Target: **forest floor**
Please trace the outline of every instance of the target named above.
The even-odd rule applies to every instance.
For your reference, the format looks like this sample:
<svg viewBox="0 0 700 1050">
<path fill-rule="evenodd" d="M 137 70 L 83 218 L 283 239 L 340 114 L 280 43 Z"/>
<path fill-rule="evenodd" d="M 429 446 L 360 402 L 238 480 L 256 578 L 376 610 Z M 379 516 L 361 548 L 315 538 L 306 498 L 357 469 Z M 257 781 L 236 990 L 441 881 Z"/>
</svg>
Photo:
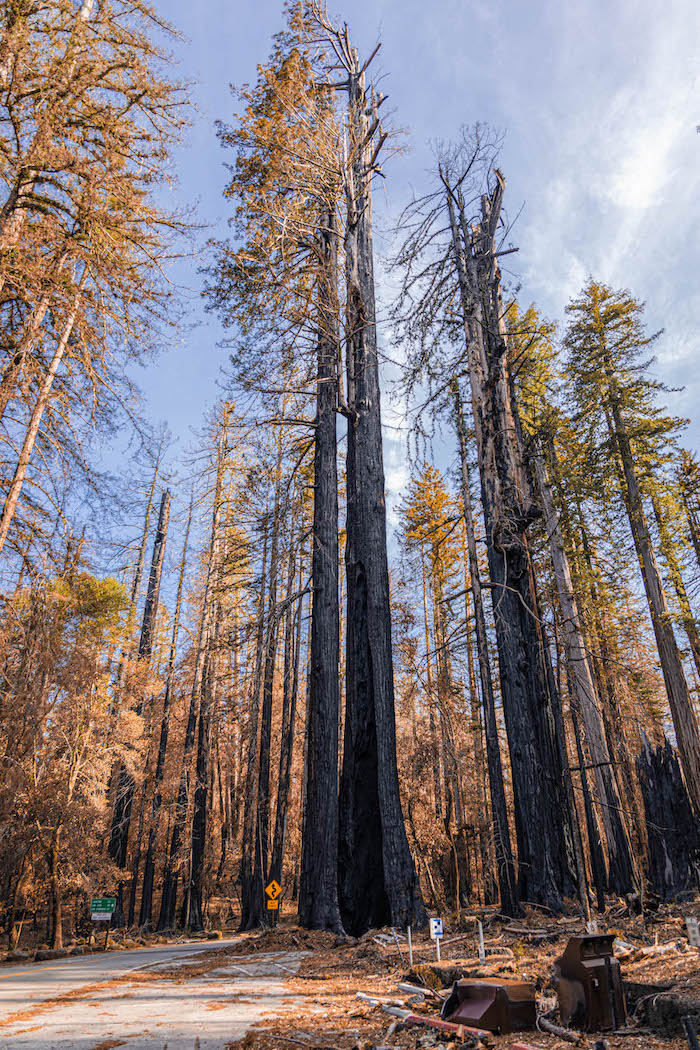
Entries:
<svg viewBox="0 0 700 1050">
<path fill-rule="evenodd" d="M 237 1047 L 241 1050 L 279 1050 L 300 1047 L 312 1050 L 371 1050 L 377 1048 L 456 1050 L 461 1044 L 460 1037 L 413 1023 L 406 1025 L 357 993 L 439 1019 L 440 1001 L 428 997 L 423 1005 L 413 1005 L 398 983 L 425 984 L 435 989 L 448 988 L 458 977 L 508 977 L 535 984 L 538 1012 L 559 1023 L 553 965 L 573 935 L 587 933 L 580 918 L 554 919 L 532 909 L 519 921 L 484 915 L 486 965 L 479 965 L 476 916 L 461 914 L 460 931 L 443 937 L 441 966 L 435 963 L 435 946 L 425 933 L 413 938 L 414 967 L 409 966 L 407 941 L 396 944 L 391 930 L 373 931 L 356 941 L 343 942 L 331 934 L 285 927 L 246 937 L 244 942 L 227 949 L 226 955 L 253 951 L 307 950 L 297 974 L 286 982 L 296 1001 L 275 1018 L 255 1027 Z M 628 993 L 628 1018 L 622 1034 L 587 1032 L 579 1041 L 579 1046 L 592 1048 L 602 1038 L 610 1050 L 688 1050 L 680 1018 L 689 1014 L 700 1032 L 700 952 L 688 944 L 684 916 L 700 914 L 698 902 L 682 907 L 663 907 L 643 918 L 622 914 L 626 908 L 615 909 L 597 928 L 618 935 L 615 948 Z M 533 1030 L 487 1040 L 497 1050 L 524 1044 L 537 1050 L 559 1050 L 573 1045 L 552 1034 Z"/>
<path fill-rule="evenodd" d="M 0 969 L 0 994 L 27 976 L 0 1013 L 0 1043 L 22 1050 L 107 1050 L 119 1046 L 175 1050 L 358 1050 L 457 1050 L 461 1046 L 499 1050 L 525 1046 L 539 1050 L 568 1050 L 572 1043 L 538 1030 L 477 1040 L 435 1030 L 426 1024 L 406 1023 L 368 1000 L 410 1010 L 424 1019 L 439 1018 L 440 999 L 428 993 L 422 1004 L 398 987 L 402 982 L 445 990 L 460 976 L 517 978 L 535 984 L 538 1012 L 559 1024 L 553 966 L 572 935 L 586 933 L 585 924 L 575 916 L 555 919 L 531 908 L 517 921 L 482 911 L 486 964 L 479 964 L 476 914 L 462 913 L 459 922 L 447 923 L 440 966 L 435 961 L 435 946 L 424 932 L 413 937 L 413 968 L 409 965 L 406 939 L 396 940 L 392 930 L 372 931 L 358 940 L 299 929 L 284 914 L 277 929 L 239 935 L 222 943 L 158 946 L 147 952 L 100 953 L 105 971 L 97 977 L 98 954 L 25 968 Z M 597 923 L 600 931 L 616 934 L 615 949 L 628 992 L 626 1027 L 617 1034 L 589 1032 L 573 1042 L 589 1050 L 688 1050 L 680 1018 L 689 1014 L 700 1031 L 700 955 L 688 944 L 685 916 L 700 915 L 699 901 L 680 907 L 665 906 L 641 920 L 621 905 Z M 33 982 L 74 969 L 72 981 L 61 993 L 36 992 L 33 1002 L 27 992 Z M 85 967 L 85 979 L 78 981 L 78 970 Z"/>
</svg>

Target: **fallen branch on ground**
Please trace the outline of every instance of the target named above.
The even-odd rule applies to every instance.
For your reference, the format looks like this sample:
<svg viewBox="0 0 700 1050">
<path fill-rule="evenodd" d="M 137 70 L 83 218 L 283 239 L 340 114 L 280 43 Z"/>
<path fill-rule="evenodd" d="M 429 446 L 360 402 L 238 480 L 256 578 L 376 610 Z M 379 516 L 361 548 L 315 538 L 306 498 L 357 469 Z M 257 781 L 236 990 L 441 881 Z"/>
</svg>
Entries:
<svg viewBox="0 0 700 1050">
<path fill-rule="evenodd" d="M 574 1030 L 570 1030 L 554 1024 L 543 1017 L 537 1017 L 537 1027 L 542 1031 L 555 1035 L 565 1041 L 581 1046 L 586 1046 L 587 1040 L 583 1034 Z"/>
</svg>

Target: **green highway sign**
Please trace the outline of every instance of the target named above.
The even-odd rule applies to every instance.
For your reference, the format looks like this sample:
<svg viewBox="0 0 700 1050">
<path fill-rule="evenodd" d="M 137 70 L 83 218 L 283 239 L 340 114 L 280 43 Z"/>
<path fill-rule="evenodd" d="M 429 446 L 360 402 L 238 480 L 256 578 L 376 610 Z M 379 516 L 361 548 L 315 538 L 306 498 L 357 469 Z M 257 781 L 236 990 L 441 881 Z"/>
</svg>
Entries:
<svg viewBox="0 0 700 1050">
<path fill-rule="evenodd" d="M 91 915 L 94 921 L 96 918 L 105 919 L 110 918 L 114 912 L 116 907 L 116 898 L 107 897 L 109 898 L 93 898 L 91 901 Z"/>
</svg>

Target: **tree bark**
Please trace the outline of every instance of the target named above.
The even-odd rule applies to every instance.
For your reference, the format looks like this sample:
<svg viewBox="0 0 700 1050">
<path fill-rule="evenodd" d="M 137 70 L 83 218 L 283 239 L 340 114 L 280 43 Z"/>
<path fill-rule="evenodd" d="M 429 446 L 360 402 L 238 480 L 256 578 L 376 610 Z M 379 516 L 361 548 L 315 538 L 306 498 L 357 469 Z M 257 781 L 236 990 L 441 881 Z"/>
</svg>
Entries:
<svg viewBox="0 0 700 1050">
<path fill-rule="evenodd" d="M 220 625 L 220 607 L 216 614 L 212 645 L 207 652 L 202 680 L 202 689 L 199 715 L 196 775 L 192 823 L 191 852 L 191 874 L 189 888 L 188 928 L 198 931 L 204 929 L 204 865 L 205 861 L 211 756 L 212 720 L 216 702 L 216 654 Z"/>
<path fill-rule="evenodd" d="M 279 570 L 279 542 L 282 512 L 281 500 L 282 478 L 282 445 L 280 436 L 278 444 L 270 551 L 267 624 L 264 656 L 263 689 L 260 723 L 260 741 L 257 784 L 257 817 L 255 877 L 267 885 L 269 853 L 270 797 L 270 761 L 274 678 L 277 659 L 279 632 L 279 616 L 277 599 Z"/>
<path fill-rule="evenodd" d="M 154 542 L 152 559 L 138 651 L 138 660 L 148 664 L 150 660 L 157 614 L 164 556 L 168 530 L 171 498 L 169 490 L 165 490 L 161 498 L 158 522 Z M 135 786 L 134 776 L 126 766 L 122 765 L 119 773 L 109 841 L 108 853 L 118 867 L 126 868 L 131 815 Z M 113 926 L 118 927 L 124 924 L 123 895 L 123 885 L 120 881 L 117 893 L 117 903 L 112 920 Z M 129 923 L 133 922 L 135 902 L 135 889 L 140 861 L 140 843 L 139 839 L 132 876 L 133 893 L 128 915 Z M 144 698 L 141 694 L 135 706 L 135 714 L 142 715 Z M 140 833 L 143 829 L 143 811 L 145 797 L 142 802 Z M 145 781 L 149 752 L 147 752 L 143 786 L 145 791 Z"/>
<path fill-rule="evenodd" d="M 319 323 L 317 354 L 317 403 L 314 454 L 314 497 L 312 545 L 312 577 L 313 585 L 308 705 L 307 790 L 303 837 L 299 898 L 299 923 L 308 928 L 342 930 L 338 898 L 338 746 L 340 700 L 339 681 L 340 644 L 338 502 L 336 415 L 338 398 L 337 362 L 339 358 L 336 285 L 337 251 L 336 215 L 329 210 L 319 229 L 319 275 L 318 279 Z"/>
<path fill-rule="evenodd" d="M 426 652 L 426 679 L 429 719 L 430 747 L 433 780 L 434 808 L 436 817 L 440 818 L 443 812 L 440 752 L 437 739 L 435 720 L 435 700 L 436 692 L 434 686 L 432 672 L 432 659 L 428 610 L 428 592 L 424 553 L 421 545 L 421 558 L 424 628 Z"/>
<path fill-rule="evenodd" d="M 62 361 L 76 321 L 83 288 L 87 275 L 87 269 L 84 269 L 70 312 L 64 324 L 62 332 L 51 361 L 40 387 L 25 435 L 13 478 L 8 491 L 0 518 L 0 553 L 3 549 L 13 521 L 35 443 L 58 369 Z"/>
<path fill-rule="evenodd" d="M 653 749 L 644 736 L 642 750 L 637 760 L 637 769 L 641 786 L 649 832 L 649 857 L 648 870 L 651 889 L 665 900 L 672 900 L 682 893 L 696 891 L 700 883 L 700 836 L 697 816 L 687 792 L 676 754 L 669 741 L 664 738 L 664 745 Z"/>
<path fill-rule="evenodd" d="M 539 516 L 525 465 L 522 437 L 507 364 L 507 350 L 495 242 L 505 183 L 497 171 L 497 186 L 491 197 L 482 197 L 482 220 L 478 233 L 470 233 L 460 200 L 444 178 L 468 351 L 475 433 L 478 455 L 504 713 L 511 760 L 518 853 L 518 889 L 520 898 L 559 909 L 564 898 L 574 894 L 576 883 L 572 820 L 551 689 L 550 663 L 537 616 L 533 571 L 527 535 L 528 526 Z"/>
<path fill-rule="evenodd" d="M 246 761 L 246 773 L 244 787 L 244 807 L 240 873 L 241 895 L 241 915 L 239 932 L 256 928 L 263 923 L 265 908 L 262 881 L 256 873 L 256 854 L 259 848 L 257 836 L 257 785 L 260 702 L 263 663 L 267 561 L 269 523 L 265 515 L 256 638 L 254 671 L 249 700 L 248 743 Z"/>
<path fill-rule="evenodd" d="M 206 576 L 197 642 L 194 672 L 183 752 L 178 792 L 168 855 L 165 865 L 158 930 L 173 928 L 175 921 L 179 875 L 179 867 L 182 838 L 187 818 L 190 795 L 190 767 L 196 732 L 199 707 L 202 691 L 205 662 L 207 656 L 213 599 L 214 582 L 218 564 L 218 541 L 224 464 L 227 450 L 227 413 L 225 408 L 219 435 L 216 462 L 216 476 L 212 515 L 212 524 L 208 550 Z"/>
<path fill-rule="evenodd" d="M 582 717 L 596 782 L 600 810 L 606 837 L 609 867 L 608 878 L 610 891 L 622 894 L 632 891 L 634 884 L 634 873 L 631 847 L 622 816 L 623 808 L 613 771 L 611 757 L 608 750 L 600 708 L 600 701 L 595 688 L 589 655 L 583 637 L 579 612 L 567 556 L 543 452 L 541 448 L 530 459 L 537 479 L 556 582 L 566 648 L 566 655 L 576 702 Z"/>
<path fill-rule="evenodd" d="M 598 911 L 605 913 L 605 891 L 607 884 L 607 876 L 600 834 L 592 804 L 578 719 L 575 706 L 572 702 L 571 709 L 571 716 L 575 739 L 583 797 L 593 881 L 595 886 Z M 571 687 L 573 693 L 573 683 Z"/>
<path fill-rule="evenodd" d="M 696 810 L 700 813 L 700 735 L 696 716 L 692 706 L 655 555 L 645 515 L 628 432 L 622 415 L 619 392 L 613 377 L 608 375 L 611 418 L 608 425 L 619 454 L 623 472 L 625 502 L 649 607 L 677 741 L 680 758 L 690 797 Z"/>
<path fill-rule="evenodd" d="M 651 501 L 657 525 L 662 551 L 677 598 L 680 611 L 680 620 L 689 642 L 691 652 L 697 675 L 700 680 L 700 634 L 697 623 L 692 611 L 674 544 L 668 529 L 661 506 L 657 497 L 652 495 Z"/>
<path fill-rule="evenodd" d="M 59 865 L 61 826 L 54 829 L 49 849 L 48 860 L 51 901 L 50 928 L 51 932 L 49 942 L 50 949 L 59 949 L 63 947 L 62 938 L 62 897 L 60 883 Z"/>
<path fill-rule="evenodd" d="M 348 48 L 349 142 L 346 190 L 348 207 L 346 234 L 348 407 L 350 411 L 347 457 L 347 542 L 346 546 L 347 608 L 346 714 L 340 800 L 339 894 L 342 924 L 352 935 L 383 924 L 419 927 L 426 921 L 417 874 L 408 844 L 401 806 L 397 768 L 390 600 L 386 539 L 386 519 L 371 222 L 371 167 L 382 141 L 375 145 L 373 131 L 379 125 L 356 50 Z"/>
<path fill-rule="evenodd" d="M 517 897 L 514 862 L 509 829 L 507 805 L 498 731 L 494 690 L 491 672 L 486 621 L 476 543 L 466 442 L 466 430 L 459 387 L 455 379 L 453 386 L 455 420 L 459 443 L 461 470 L 461 487 L 467 542 L 472 597 L 474 609 L 485 731 L 490 794 L 493 819 L 498 881 L 503 914 L 514 916 L 519 913 Z"/>
<path fill-rule="evenodd" d="M 294 742 L 295 722 L 298 693 L 299 665 L 301 634 L 301 612 L 303 599 L 299 598 L 296 611 L 291 600 L 297 558 L 293 542 L 296 523 L 293 518 L 290 540 L 289 569 L 287 584 L 285 626 L 283 703 L 277 799 L 272 854 L 269 874 L 271 879 L 282 885 L 282 872 L 284 858 Z M 278 913 L 273 914 L 273 923 L 278 919 Z M 301 577 L 301 559 L 299 576 Z M 332 845 L 337 845 L 334 838 Z"/>
</svg>

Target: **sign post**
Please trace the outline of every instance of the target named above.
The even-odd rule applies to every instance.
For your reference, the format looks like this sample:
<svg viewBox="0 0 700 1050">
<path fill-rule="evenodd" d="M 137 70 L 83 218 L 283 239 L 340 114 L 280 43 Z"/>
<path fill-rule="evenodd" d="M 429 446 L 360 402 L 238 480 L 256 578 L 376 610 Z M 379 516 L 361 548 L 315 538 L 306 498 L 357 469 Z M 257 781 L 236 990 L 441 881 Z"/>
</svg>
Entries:
<svg viewBox="0 0 700 1050">
<path fill-rule="evenodd" d="M 693 916 L 687 916 L 685 920 L 688 936 L 689 944 L 697 948 L 700 955 L 700 926 L 698 918 Z"/>
<path fill-rule="evenodd" d="M 116 898 L 110 897 L 106 898 L 93 898 L 91 901 L 91 918 L 92 922 L 104 921 L 107 923 L 104 948 L 106 951 L 108 942 L 111 922 L 111 919 L 116 907 Z"/>
<path fill-rule="evenodd" d="M 279 898 L 282 891 L 282 888 L 276 880 L 272 880 L 269 885 L 265 889 L 265 893 L 267 897 L 267 910 L 278 912 L 280 902 Z"/>
<path fill-rule="evenodd" d="M 440 953 L 440 942 L 443 935 L 443 920 L 438 918 L 430 918 L 430 935 L 431 939 L 435 940 L 436 948 L 436 958 L 439 963 L 441 958 Z"/>
</svg>

